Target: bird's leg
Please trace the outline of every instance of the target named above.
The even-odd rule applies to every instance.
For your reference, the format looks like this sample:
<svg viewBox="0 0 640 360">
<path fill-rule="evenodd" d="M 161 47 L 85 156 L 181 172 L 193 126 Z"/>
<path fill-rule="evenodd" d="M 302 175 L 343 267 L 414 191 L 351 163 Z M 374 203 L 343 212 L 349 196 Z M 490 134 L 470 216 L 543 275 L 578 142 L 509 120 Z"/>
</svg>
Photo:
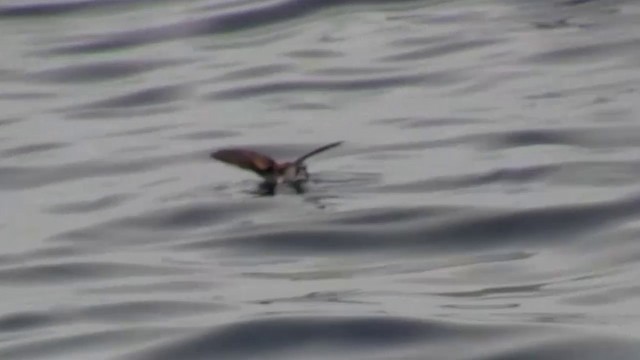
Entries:
<svg viewBox="0 0 640 360">
<path fill-rule="evenodd" d="M 258 186 L 258 194 L 264 196 L 274 196 L 276 192 L 275 190 L 276 190 L 277 183 L 276 183 L 272 181 L 262 181 Z"/>
<path fill-rule="evenodd" d="M 304 194 L 306 191 L 303 181 L 295 181 L 288 184 L 294 189 L 297 194 Z"/>
</svg>

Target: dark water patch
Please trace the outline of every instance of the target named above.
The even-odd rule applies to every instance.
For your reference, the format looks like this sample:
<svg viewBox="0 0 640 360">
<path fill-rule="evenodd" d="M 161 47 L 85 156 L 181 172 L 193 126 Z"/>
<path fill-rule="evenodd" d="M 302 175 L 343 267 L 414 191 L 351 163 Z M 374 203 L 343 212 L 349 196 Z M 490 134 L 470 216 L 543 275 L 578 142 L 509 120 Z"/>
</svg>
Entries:
<svg viewBox="0 0 640 360">
<path fill-rule="evenodd" d="M 388 351 L 390 347 L 406 345 L 419 342 L 443 340 L 448 336 L 478 337 L 482 338 L 493 332 L 459 326 L 453 326 L 441 323 L 390 317 L 386 318 L 380 317 L 323 317 L 286 317 L 280 318 L 260 319 L 221 326 L 203 334 L 193 336 L 181 342 L 149 350 L 130 359 L 171 359 L 186 358 L 195 360 L 212 358 L 241 359 L 253 358 L 259 354 L 260 358 L 272 358 L 282 356 L 307 353 L 311 356 L 319 352 L 353 349 L 384 348 Z"/>
<path fill-rule="evenodd" d="M 342 359 L 347 358 L 362 359 L 425 359 L 425 354 L 429 354 L 428 358 L 449 360 L 460 359 L 504 360 L 509 359 L 559 359 L 585 358 L 591 360 L 602 359 L 611 347 L 615 348 L 615 355 L 621 360 L 634 360 L 640 347 L 633 338 L 617 338 L 613 336 L 586 334 L 568 329 L 555 329 L 541 326 L 505 325 L 477 325 L 440 322 L 388 316 L 377 316 L 275 317 L 253 320 L 220 326 L 204 333 L 195 335 L 169 345 L 160 345 L 134 354 L 126 359 L 137 360 L 152 359 L 157 360 L 186 358 L 195 360 L 216 358 L 229 359 L 247 359 L 251 358 L 270 359 Z M 450 346 L 451 342 L 466 346 Z M 585 347 L 594 351 L 582 352 Z"/>
<path fill-rule="evenodd" d="M 470 146 L 493 150 L 550 145 L 576 147 L 590 149 L 633 147 L 640 146 L 640 132 L 632 126 L 618 127 L 567 128 L 526 129 L 501 132 L 476 133 L 469 135 L 455 136 L 442 139 L 397 143 L 386 145 L 378 145 L 370 147 L 368 151 L 391 151 L 424 150 L 432 148 L 455 146 Z"/>
<path fill-rule="evenodd" d="M 166 266 L 162 267 L 111 262 L 68 262 L 58 264 L 28 265 L 0 269 L 0 280 L 5 285 L 17 286 L 38 285 L 44 284 L 51 285 L 67 284 L 71 282 L 86 281 L 91 281 L 160 275 L 177 275 L 187 273 L 186 269 L 173 268 Z"/>
<path fill-rule="evenodd" d="M 385 62 L 413 61 L 457 54 L 462 52 L 486 47 L 504 42 L 504 39 L 497 39 L 486 39 L 470 40 L 455 42 L 451 42 L 444 44 L 440 44 L 422 49 L 412 50 L 407 52 L 386 56 L 381 58 L 380 61 Z"/>
<path fill-rule="evenodd" d="M 353 78 L 354 76 L 365 75 L 370 75 L 379 76 L 382 74 L 391 74 L 397 72 L 397 68 L 385 67 L 378 67 L 370 66 L 372 67 L 362 66 L 331 66 L 315 70 L 310 74 L 317 75 L 324 75 L 341 78 L 339 77 Z"/>
<path fill-rule="evenodd" d="M 157 105 L 145 107 L 147 106 L 124 108 L 110 108 L 88 109 L 66 109 L 63 111 L 71 111 L 65 114 L 65 118 L 72 120 L 125 120 L 129 121 L 136 118 L 147 119 L 156 115 L 165 115 L 178 112 L 181 108 L 178 106 L 171 106 L 156 104 Z"/>
<path fill-rule="evenodd" d="M 568 21 L 570 20 L 565 18 L 564 19 L 560 19 L 551 21 L 539 21 L 535 22 L 532 24 L 536 29 L 547 30 L 553 30 L 574 27 L 572 26 L 576 26 Z"/>
<path fill-rule="evenodd" d="M 561 5 L 568 6 L 572 6 L 584 4 L 594 1 L 592 0 L 566 0 L 561 2 Z"/>
<path fill-rule="evenodd" d="M 174 317 L 180 317 L 200 315 L 223 310 L 227 306 L 205 302 L 177 301 L 171 301 L 153 300 L 151 301 L 128 301 L 109 304 L 102 304 L 90 306 L 72 312 L 70 316 L 86 321 L 95 321 L 111 323 L 154 321 L 165 321 L 169 318 Z"/>
<path fill-rule="evenodd" d="M 178 139 L 199 140 L 210 140 L 226 138 L 236 137 L 241 135 L 242 133 L 238 131 L 230 130 L 201 130 L 198 131 L 173 137 Z"/>
<path fill-rule="evenodd" d="M 326 104 L 316 103 L 304 102 L 300 102 L 302 103 L 297 103 L 289 104 L 281 108 L 288 110 L 314 111 L 325 110 L 331 110 L 335 108 L 331 106 Z"/>
<path fill-rule="evenodd" d="M 415 221 L 436 218 L 442 216 L 450 216 L 456 213 L 467 210 L 465 208 L 455 207 L 428 207 L 417 209 L 396 207 L 396 208 L 390 206 L 383 209 L 360 210 L 352 212 L 342 213 L 337 217 L 331 219 L 332 223 L 344 225 L 368 225 L 375 224 L 380 226 L 391 225 L 395 223 Z"/>
<path fill-rule="evenodd" d="M 96 199 L 92 200 L 68 203 L 51 206 L 47 209 L 48 212 L 56 214 L 71 214 L 84 213 L 96 211 L 114 207 L 119 205 L 125 201 L 132 198 L 134 194 L 114 194 L 100 197 Z"/>
<path fill-rule="evenodd" d="M 561 100 L 565 98 L 571 98 L 582 97 L 581 101 L 590 106 L 592 105 L 603 104 L 602 99 L 607 99 L 603 103 L 611 102 L 613 98 L 620 103 L 628 94 L 632 93 L 637 85 L 635 81 L 626 79 L 620 80 L 580 86 L 569 86 L 561 84 L 554 84 L 553 90 L 544 89 L 532 94 L 525 96 L 525 99 L 537 100 L 552 99 Z"/>
<path fill-rule="evenodd" d="M 117 108 L 141 107 L 145 106 L 162 105 L 171 102 L 177 101 L 185 97 L 187 88 L 181 85 L 168 85 L 166 86 L 160 86 L 137 91 L 124 95 L 79 106 L 73 108 L 70 110 L 87 110 L 107 108 L 110 109 Z"/>
<path fill-rule="evenodd" d="M 46 70 L 28 74 L 27 78 L 37 81 L 60 83 L 92 83 L 100 81 L 105 81 L 116 80 L 171 66 L 182 64 L 178 61 L 163 60 L 153 61 L 131 60 L 123 61 L 96 62 L 91 64 L 71 65 L 59 68 Z"/>
<path fill-rule="evenodd" d="M 603 148 L 633 146 L 640 146 L 640 134 L 637 128 L 633 127 L 599 127 L 597 128 L 567 129 L 541 129 L 521 130 L 498 134 L 488 134 L 487 139 L 489 144 L 502 148 L 507 148 L 542 145 L 560 145 L 582 147 L 591 149 L 596 148 Z"/>
<path fill-rule="evenodd" d="M 381 145 L 371 145 L 367 150 L 362 152 L 363 154 L 371 155 L 380 152 L 412 151 L 426 150 L 428 149 L 462 145 L 475 144 L 476 137 L 471 135 L 467 136 L 456 136 L 451 138 L 431 140 L 398 142 Z"/>
<path fill-rule="evenodd" d="M 41 312 L 26 312 L 24 313 L 16 313 L 0 316 L 0 333 L 1 333 L 36 330 L 44 327 L 51 326 L 59 322 L 57 317 L 49 313 Z"/>
<path fill-rule="evenodd" d="M 436 293 L 432 295 L 447 297 L 466 298 L 484 298 L 488 297 L 495 298 L 503 295 L 524 294 L 530 294 L 531 296 L 535 296 L 548 284 L 544 283 L 538 284 L 519 285 L 485 288 L 478 290 L 464 291 L 446 292 Z"/>
<path fill-rule="evenodd" d="M 604 230 L 608 227 L 636 217 L 640 210 L 640 199 L 633 197 L 613 201 L 587 204 L 536 208 L 510 211 L 478 208 L 456 212 L 448 216 L 430 216 L 422 209 L 414 210 L 426 214 L 422 219 L 363 225 L 352 225 L 339 224 L 330 220 L 322 222 L 281 223 L 276 227 L 257 227 L 213 239 L 178 245 L 180 249 L 190 250 L 211 249 L 237 249 L 260 253 L 315 253 L 322 252 L 337 253 L 358 252 L 362 253 L 383 251 L 404 253 L 409 252 L 435 255 L 439 252 L 462 251 L 466 252 L 502 248 L 523 248 L 547 246 L 581 240 L 585 233 Z"/>
<path fill-rule="evenodd" d="M 52 99 L 57 97 L 57 95 L 52 93 L 38 92 L 10 92 L 0 93 L 0 101 L 3 100 L 11 101 L 20 100 L 37 100 Z"/>
<path fill-rule="evenodd" d="M 525 96 L 525 99 L 536 100 L 555 99 L 559 99 L 564 97 L 568 95 L 568 93 L 567 92 L 555 91 L 543 91 L 545 92 Z"/>
<path fill-rule="evenodd" d="M 258 304 L 267 305 L 281 303 L 349 303 L 358 304 L 367 302 L 358 301 L 349 299 L 349 297 L 359 293 L 355 291 L 342 291 L 340 292 L 332 291 L 330 292 L 313 292 L 300 296 L 281 298 L 273 298 L 254 301 Z"/>
<path fill-rule="evenodd" d="M 1 119 L 0 122 L 0 127 L 7 126 L 18 123 L 24 120 L 24 118 L 9 118 L 5 119 Z"/>
<path fill-rule="evenodd" d="M 401 117 L 399 118 L 391 118 L 375 120 L 371 121 L 372 124 L 381 125 L 387 125 L 402 128 L 415 128 L 428 127 L 451 126 L 478 125 L 488 122 L 483 119 L 449 117 L 451 118 L 432 118 L 410 117 Z"/>
<path fill-rule="evenodd" d="M 429 86 L 448 85 L 455 82 L 455 78 L 452 74 L 444 73 L 432 73 L 427 75 L 421 74 L 417 74 L 408 76 L 404 75 L 389 76 L 372 78 L 356 79 L 326 80 L 322 79 L 310 80 L 274 81 L 260 85 L 240 86 L 231 89 L 215 91 L 207 97 L 211 99 L 218 100 L 238 100 L 252 97 L 283 93 L 301 92 L 348 91 L 378 90 L 393 87 L 411 86 L 420 85 Z"/>
<path fill-rule="evenodd" d="M 219 203 L 211 204 L 204 204 L 200 203 L 176 208 L 160 210 L 144 214 L 144 215 L 118 221 L 118 226 L 131 227 L 136 227 L 160 230 L 176 230 L 206 226 L 226 221 L 235 218 L 239 215 L 243 215 L 263 209 L 267 208 L 267 204 L 230 204 Z"/>
<path fill-rule="evenodd" d="M 37 17 L 56 16 L 71 15 L 77 12 L 93 10 L 106 10 L 110 8 L 115 8 L 112 10 L 123 10 L 123 7 L 129 7 L 137 5 L 152 4 L 159 4 L 168 0 L 87 0 L 81 1 L 57 1 L 53 3 L 48 3 L 44 2 L 27 4 L 13 5 L 7 5 L 0 7 L 0 17 L 14 18 L 27 17 Z"/>
<path fill-rule="evenodd" d="M 389 185 L 383 185 L 378 189 L 384 192 L 401 193 L 426 192 L 461 189 L 500 184 L 524 184 L 534 182 L 542 182 L 549 184 L 572 186 L 582 186 L 605 187 L 625 185 L 635 185 L 640 174 L 640 162 L 634 161 L 584 161 L 582 162 L 560 162 L 556 164 L 539 165 L 516 168 L 504 168 L 477 174 L 439 177 L 405 183 Z"/>
<path fill-rule="evenodd" d="M 272 64 L 268 65 L 262 65 L 244 69 L 231 71 L 224 74 L 214 79 L 215 82 L 225 81 L 248 80 L 252 80 L 269 76 L 286 73 L 290 71 L 292 67 L 290 65 L 278 64 Z"/>
<path fill-rule="evenodd" d="M 546 52 L 539 52 L 525 60 L 536 63 L 545 64 L 569 64 L 574 65 L 585 62 L 592 63 L 597 60 L 611 58 L 613 53 L 617 57 L 624 53 L 634 52 L 640 45 L 640 40 L 636 39 L 630 40 L 601 42 L 601 43 L 577 46 L 573 45 L 569 47 L 558 49 L 557 48 Z"/>
<path fill-rule="evenodd" d="M 457 176 L 441 177 L 407 183 L 388 185 L 384 185 L 379 189 L 385 192 L 392 192 L 407 193 L 448 190 L 452 190 L 476 187 L 497 184 L 522 184 L 535 181 L 545 180 L 560 170 L 563 165 L 542 165 L 517 168 L 508 168 L 493 170 L 485 173 L 479 174 Z"/>
<path fill-rule="evenodd" d="M 538 130 L 523 130 L 500 134 L 495 134 L 494 144 L 500 147 L 507 148 L 542 145 L 572 145 L 577 144 L 577 133 L 574 129 L 564 131 L 556 129 L 542 129 Z"/>
<path fill-rule="evenodd" d="M 0 157 L 4 157 L 8 158 L 25 155 L 30 155 L 35 153 L 46 152 L 52 150 L 63 148 L 68 146 L 70 144 L 64 143 L 38 143 L 40 144 L 25 145 L 7 149 L 0 152 Z"/>
<path fill-rule="evenodd" d="M 322 49 L 309 49 L 305 50 L 297 50 L 286 53 L 285 55 L 293 58 L 310 59 L 333 58 L 338 58 L 344 56 L 344 53 L 332 50 Z"/>
<path fill-rule="evenodd" d="M 165 125 L 161 126 L 147 126 L 143 127 L 117 131 L 112 132 L 108 132 L 104 134 L 97 137 L 98 138 L 106 138 L 129 137 L 137 137 L 140 135 L 144 135 L 156 133 L 161 132 L 165 130 L 174 129 L 178 127 L 177 125 Z"/>
<path fill-rule="evenodd" d="M 259 4 L 263 2 L 259 0 L 233 0 L 231 1 L 224 1 L 212 3 L 203 4 L 197 7 L 194 12 L 198 13 L 207 12 L 214 10 L 216 11 L 239 7 L 241 6 Z"/>
<path fill-rule="evenodd" d="M 176 281 L 171 281 L 137 284 L 122 285 L 106 286 L 102 286 L 94 288 L 84 288 L 81 292 L 89 294 L 167 294 L 172 294 L 190 292 L 202 292 L 211 290 L 211 288 L 219 286 L 214 279 L 206 282 L 200 281 Z"/>
</svg>

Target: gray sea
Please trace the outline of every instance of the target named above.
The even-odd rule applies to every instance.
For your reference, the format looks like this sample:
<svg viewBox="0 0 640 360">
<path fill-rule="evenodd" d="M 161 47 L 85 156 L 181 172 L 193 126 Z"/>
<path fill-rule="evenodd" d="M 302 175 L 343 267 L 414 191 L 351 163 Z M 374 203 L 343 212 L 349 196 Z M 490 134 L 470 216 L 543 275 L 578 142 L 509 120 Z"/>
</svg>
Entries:
<svg viewBox="0 0 640 360">
<path fill-rule="evenodd" d="M 0 9 L 0 359 L 111 359 L 115 360 L 206 359 L 580 360 L 640 360 L 640 2 L 609 0 L 386 0 L 4 0 Z M 317 146 L 341 140 L 344 144 L 307 160 L 311 178 L 304 195 L 281 188 L 275 196 L 257 196 L 258 176 L 209 158 L 211 152 L 228 147 L 252 148 L 281 160 L 293 159 Z"/>
</svg>

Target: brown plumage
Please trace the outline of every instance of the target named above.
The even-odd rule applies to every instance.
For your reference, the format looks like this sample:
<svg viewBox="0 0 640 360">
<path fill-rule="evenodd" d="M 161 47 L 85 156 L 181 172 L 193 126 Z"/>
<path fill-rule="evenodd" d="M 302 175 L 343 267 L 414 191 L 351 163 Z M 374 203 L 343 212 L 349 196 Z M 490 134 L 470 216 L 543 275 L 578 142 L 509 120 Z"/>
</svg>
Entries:
<svg viewBox="0 0 640 360">
<path fill-rule="evenodd" d="M 236 166 L 246 170 L 249 170 L 254 172 L 261 176 L 273 170 L 277 164 L 271 157 L 248 149 L 234 149 L 230 148 L 228 149 L 222 149 L 212 153 L 211 157 L 222 162 Z"/>
<path fill-rule="evenodd" d="M 223 162 L 247 170 L 252 171 L 262 177 L 266 182 L 262 185 L 274 188 L 278 182 L 284 182 L 290 185 L 298 187 L 308 180 L 308 173 L 304 161 L 310 157 L 340 145 L 342 141 L 331 143 L 315 149 L 299 157 L 294 162 L 287 162 L 279 163 L 267 155 L 252 150 L 241 148 L 229 148 L 221 149 L 212 153 L 210 157 Z"/>
</svg>

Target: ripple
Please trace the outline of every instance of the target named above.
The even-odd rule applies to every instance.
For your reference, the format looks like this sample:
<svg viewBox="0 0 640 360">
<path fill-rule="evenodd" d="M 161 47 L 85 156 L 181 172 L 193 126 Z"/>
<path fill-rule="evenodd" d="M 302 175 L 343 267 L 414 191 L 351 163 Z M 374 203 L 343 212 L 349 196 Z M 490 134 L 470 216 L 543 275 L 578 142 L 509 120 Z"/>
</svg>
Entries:
<svg viewBox="0 0 640 360">
<path fill-rule="evenodd" d="M 545 359 L 570 359 L 576 348 L 590 350 L 580 354 L 587 359 L 602 359 L 613 346 L 619 359 L 634 359 L 640 349 L 636 342 L 630 339 L 575 333 L 565 330 L 527 327 L 518 325 L 485 326 L 439 322 L 396 317 L 355 316 L 299 317 L 290 316 L 259 319 L 225 325 L 171 344 L 143 351 L 133 355 L 130 359 L 175 359 L 180 358 L 199 359 L 222 358 L 244 359 L 258 357 L 262 359 L 294 359 L 303 354 L 310 359 L 357 358 L 366 354 L 366 358 L 383 358 L 424 359 L 424 354 L 428 352 L 434 359 L 456 359 L 479 358 L 489 360 L 524 358 L 537 358 L 542 353 Z M 451 347 L 446 345 L 447 340 L 465 344 L 465 347 Z M 481 346 L 482 350 L 471 350 L 477 346 Z"/>
<path fill-rule="evenodd" d="M 565 243 L 589 232 L 599 230 L 637 216 L 640 211 L 640 198 L 626 198 L 609 202 L 505 211 L 493 209 L 470 208 L 453 211 L 448 215 L 433 216 L 434 209 L 415 209 L 416 214 L 422 214 L 414 220 L 394 221 L 379 221 L 374 225 L 358 225 L 358 221 L 345 224 L 329 220 L 319 223 L 283 223 L 275 227 L 255 228 L 224 237 L 178 245 L 178 248 L 187 250 L 220 248 L 241 249 L 262 254 L 268 251 L 276 253 L 291 252 L 311 253 L 326 252 L 332 253 L 385 251 L 406 253 L 413 252 L 427 253 L 434 256 L 441 252 L 461 251 L 466 252 L 513 246 L 550 246 L 558 242 Z M 389 209 L 389 219 L 399 218 Z M 401 220 L 407 215 L 400 215 Z"/>
<path fill-rule="evenodd" d="M 36 188 L 62 182 L 79 180 L 84 178 L 99 177 L 111 177 L 126 174 L 148 171 L 176 162 L 182 162 L 196 159 L 195 155 L 191 154 L 182 156 L 181 155 L 158 158 L 148 158 L 140 160 L 121 163 L 101 161 L 89 162 L 83 162 L 72 164 L 56 166 L 10 166 L 0 167 L 0 189 L 11 189 L 15 190 Z"/>
<path fill-rule="evenodd" d="M 590 148 L 636 146 L 640 145 L 640 136 L 636 135 L 635 127 L 603 127 L 599 128 L 571 129 L 552 129 L 522 130 L 499 134 L 487 135 L 489 142 L 498 147 L 506 148 L 541 145 L 563 145 Z"/>
<path fill-rule="evenodd" d="M 450 84 L 454 81 L 454 77 L 450 74 L 446 73 L 433 73 L 426 75 L 394 76 L 359 79 L 325 80 L 321 79 L 313 80 L 305 80 L 281 82 L 273 82 L 257 85 L 253 85 L 218 91 L 214 92 L 208 96 L 210 99 L 223 100 L 228 100 L 243 99 L 249 97 L 280 93 L 322 91 L 349 91 L 383 89 L 391 87 L 408 86 L 421 84 L 440 85 L 445 85 Z"/>
<path fill-rule="evenodd" d="M 170 317 L 175 317 L 194 316 L 206 313 L 219 311 L 226 307 L 205 302 L 177 301 L 164 301 L 155 300 L 151 301 L 135 301 L 121 302 L 110 304 L 101 304 L 87 307 L 74 312 L 73 316 L 92 321 L 111 322 L 121 323 L 126 322 L 165 321 Z"/>
<path fill-rule="evenodd" d="M 204 36 L 252 29 L 282 22 L 310 15 L 326 8 L 349 4 L 343 0 L 285 0 L 267 4 L 262 6 L 246 7 L 241 10 L 230 12 L 224 12 L 200 19 L 191 21 L 185 21 L 167 25 L 146 28 L 141 30 L 131 30 L 100 36 L 98 40 L 90 40 L 71 45 L 57 47 L 46 52 L 46 54 L 61 54 L 65 55 L 109 51 L 190 37 Z M 378 3 L 377 0 L 363 1 L 372 4 Z"/>
<path fill-rule="evenodd" d="M 46 152 L 52 150 L 63 148 L 69 145 L 65 143 L 40 143 L 38 144 L 24 145 L 4 150 L 0 152 L 2 157 L 8 157 L 8 158 L 17 156 L 28 155 L 41 152 Z"/>
<path fill-rule="evenodd" d="M 31 92 L 10 92 L 0 93 L 0 100 L 35 100 L 52 99 L 56 97 L 56 94 L 37 91 L 33 91 Z"/>
<path fill-rule="evenodd" d="M 237 131 L 225 130 L 211 130 L 207 131 L 198 131 L 177 136 L 175 138 L 187 139 L 192 140 L 209 140 L 236 137 L 241 135 L 241 133 Z"/>
<path fill-rule="evenodd" d="M 615 185 L 624 185 L 633 186 L 640 175 L 640 163 L 635 161 L 623 162 L 612 162 L 584 161 L 586 162 L 560 162 L 556 164 L 539 165 L 516 168 L 505 168 L 492 170 L 482 173 L 455 176 L 439 177 L 411 182 L 389 185 L 382 185 L 379 189 L 385 192 L 403 193 L 424 192 L 433 192 L 445 190 L 454 190 L 500 184 L 523 184 L 535 182 L 542 182 L 567 186 L 586 185 L 594 187 L 609 187 Z"/>
<path fill-rule="evenodd" d="M 45 284 L 65 284 L 70 282 L 83 281 L 90 281 L 143 276 L 158 275 L 165 275 L 184 274 L 186 270 L 174 268 L 139 265 L 119 263 L 79 262 L 74 263 L 69 262 L 61 264 L 52 264 L 10 267 L 0 268 L 0 279 L 7 285 L 19 286 Z"/>
<path fill-rule="evenodd" d="M 82 293 L 95 294 L 170 294 L 200 291 L 205 291 L 217 286 L 211 281 L 204 282 L 192 281 L 166 281 L 164 282 L 124 285 L 106 286 L 102 286 L 94 288 L 83 289 Z"/>
<path fill-rule="evenodd" d="M 247 79 L 255 80 L 254 79 L 273 75 L 282 74 L 286 72 L 292 68 L 286 65 L 280 64 L 271 64 L 236 70 L 226 73 L 219 77 L 215 79 L 216 82 L 223 81 L 248 80 Z"/>
<path fill-rule="evenodd" d="M 451 189 L 460 189 L 487 185 L 499 183 L 514 183 L 519 184 L 547 179 L 553 174 L 559 172 L 562 166 L 566 166 L 566 164 L 561 165 L 545 165 L 516 168 L 507 168 L 489 171 L 488 173 L 460 176 L 444 177 L 440 177 L 408 183 L 381 186 L 381 190 L 393 192 L 413 192 L 436 191 Z"/>
<path fill-rule="evenodd" d="M 200 228 L 208 228 L 215 225 L 226 224 L 240 216 L 247 217 L 257 212 L 263 211 L 270 205 L 258 202 L 238 204 L 218 202 L 213 204 L 207 203 L 193 204 L 148 212 L 142 215 L 126 217 L 83 228 L 78 229 L 53 236 L 50 240 L 81 242 L 91 241 L 97 243 L 108 242 L 112 245 L 121 244 L 134 245 L 142 243 L 159 244 L 165 241 L 176 241 L 175 234 L 179 233 L 186 237 L 185 231 Z"/>
<path fill-rule="evenodd" d="M 459 126 L 479 124 L 486 122 L 485 120 L 472 118 L 458 118 L 454 117 L 446 118 L 425 118 L 413 117 L 411 118 L 402 117 L 398 118 L 390 118 L 373 120 L 371 124 L 391 126 L 395 128 L 408 128 L 410 129 L 415 128 L 428 127 L 451 126 Z"/>
<path fill-rule="evenodd" d="M 84 332 L 83 334 L 71 335 L 49 336 L 43 340 L 39 340 L 25 341 L 23 344 L 6 346 L 0 350 L 0 357 L 7 359 L 34 359 L 39 358 L 46 359 L 50 359 L 54 356 L 68 356 L 68 354 L 74 354 L 82 356 L 91 356 L 90 351 L 102 351 L 129 344 L 141 343 L 157 341 L 158 338 L 165 337 L 171 333 L 167 330 L 157 329 L 136 328 L 138 329 L 127 329 L 100 331 Z"/>
<path fill-rule="evenodd" d="M 65 111 L 72 111 L 64 115 L 67 119 L 76 120 L 100 120 L 107 119 L 130 120 L 134 118 L 149 118 L 155 115 L 165 115 L 178 112 L 180 107 L 174 106 L 168 106 L 159 103 L 152 107 L 139 106 L 122 108 L 93 108 L 85 109 L 81 108 L 77 109 L 65 109 Z"/>
<path fill-rule="evenodd" d="M 463 145 L 495 150 L 548 145 L 573 147 L 590 149 L 634 147 L 640 145 L 640 138 L 635 127 L 625 127 L 574 128 L 570 129 L 527 129 L 480 133 L 480 132 L 468 135 L 454 136 L 439 139 L 397 143 L 386 145 L 376 145 L 371 147 L 371 150 L 384 151 L 422 150 L 431 148 L 457 146 Z"/>
<path fill-rule="evenodd" d="M 28 313 L 14 313 L 0 317 L 0 332 L 11 332 L 32 330 L 52 325 L 58 322 L 55 316 L 47 313 L 30 312 Z"/>
<path fill-rule="evenodd" d="M 130 60 L 124 61 L 98 62 L 80 65 L 72 65 L 59 68 L 41 71 L 27 75 L 27 77 L 37 81 L 60 83 L 92 83 L 100 81 L 112 81 L 171 66 L 179 64 L 181 62 L 168 60 L 160 61 L 154 61 Z"/>
<path fill-rule="evenodd" d="M 47 211 L 59 214 L 70 214 L 91 212 L 114 207 L 131 198 L 132 194 L 115 194 L 113 195 L 103 196 L 94 200 L 61 204 L 55 205 L 48 208 Z"/>
<path fill-rule="evenodd" d="M 178 101 L 184 97 L 186 88 L 180 85 L 170 85 L 166 86 L 161 86 L 137 91 L 124 95 L 102 100 L 72 108 L 71 110 L 89 110 L 107 108 L 121 108 L 136 107 L 158 105 L 163 105 L 169 102 Z"/>
<path fill-rule="evenodd" d="M 15 5 L 4 6 L 0 7 L 0 17 L 29 17 L 52 16 L 69 15 L 75 12 L 100 9 L 103 10 L 110 7 L 118 8 L 124 5 L 142 5 L 146 3 L 157 3 L 163 0 L 102 0 L 98 1 L 94 0 L 86 0 L 84 1 L 74 1 L 70 2 L 64 1 L 58 1 L 54 3 L 39 3 Z"/>
<path fill-rule="evenodd" d="M 344 54 L 340 52 L 331 50 L 323 49 L 308 49 L 306 50 L 300 50 L 292 51 L 286 54 L 287 56 L 295 58 L 307 58 L 311 59 L 324 58 L 335 58 L 343 56 Z"/>
<path fill-rule="evenodd" d="M 191 338 L 171 346 L 164 346 L 157 350 L 152 350 L 133 359 L 174 359 L 178 358 L 201 359 L 208 359 L 212 357 L 232 358 L 247 358 L 259 353 L 263 357 L 270 357 L 276 354 L 294 350 L 297 352 L 312 346 L 317 351 L 321 348 L 329 349 L 337 345 L 355 347 L 398 346 L 402 344 L 416 343 L 432 337 L 439 338 L 455 333 L 451 327 L 436 323 L 431 324 L 409 319 L 385 318 L 359 318 L 355 317 L 335 318 L 331 317 L 321 318 L 310 317 L 300 318 L 285 318 L 263 319 L 231 324 Z M 238 346 L 243 344 L 251 346 Z"/>
<path fill-rule="evenodd" d="M 483 39 L 479 40 L 472 40 L 462 41 L 455 43 L 449 43 L 442 45 L 432 45 L 426 48 L 406 52 L 383 57 L 380 60 L 384 62 L 414 61 L 416 60 L 432 58 L 440 56 L 444 56 L 465 51 L 482 48 L 504 42 L 504 40 L 496 39 Z"/>
<path fill-rule="evenodd" d="M 25 119 L 19 118 L 9 118 L 7 119 L 1 119 L 0 122 L 0 127 L 7 126 L 18 123 L 24 120 Z"/>
<path fill-rule="evenodd" d="M 621 41 L 577 46 L 573 44 L 569 47 L 559 49 L 555 49 L 530 56 L 528 60 L 536 63 L 549 64 L 575 64 L 586 60 L 590 63 L 598 59 L 604 58 L 608 58 L 613 54 L 620 54 L 623 52 L 630 52 L 640 46 L 640 40 L 634 39 Z"/>
</svg>

